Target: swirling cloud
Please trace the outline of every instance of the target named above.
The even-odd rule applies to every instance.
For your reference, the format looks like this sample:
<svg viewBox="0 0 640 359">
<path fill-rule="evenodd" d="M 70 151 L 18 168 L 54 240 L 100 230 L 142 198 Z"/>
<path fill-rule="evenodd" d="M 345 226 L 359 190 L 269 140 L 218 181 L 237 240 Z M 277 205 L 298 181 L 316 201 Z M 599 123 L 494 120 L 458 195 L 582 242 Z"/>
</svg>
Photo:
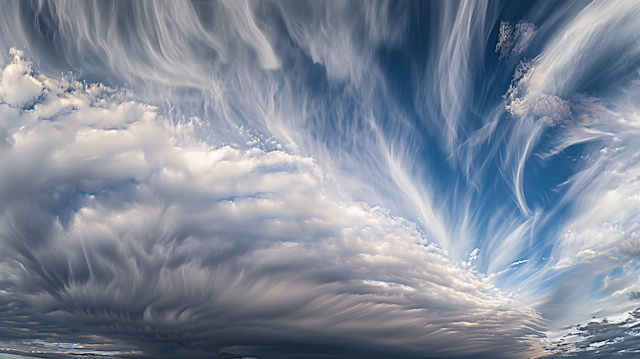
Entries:
<svg viewBox="0 0 640 359">
<path fill-rule="evenodd" d="M 248 355 L 287 352 L 293 348 L 322 343 L 328 353 L 383 351 L 389 355 L 428 352 L 438 356 L 450 353 L 487 354 L 499 346 L 506 357 L 531 350 L 527 336 L 535 336 L 542 322 L 537 314 L 500 294 L 475 272 L 455 267 L 436 244 L 429 243 L 413 223 L 362 203 L 338 201 L 331 193 L 329 179 L 312 159 L 278 150 L 238 149 L 228 146 L 212 148 L 192 137 L 199 121 L 173 123 L 158 116 L 154 108 L 119 96 L 118 92 L 100 85 L 86 85 L 33 74 L 19 51 L 13 50 L 13 59 L 2 74 L 6 98 L 23 89 L 23 83 L 37 84 L 41 95 L 29 110 L 5 101 L 1 106 L 6 145 L 2 147 L 0 198 L 4 206 L 0 217 L 3 338 L 100 344 L 100 337 L 120 341 L 124 346 L 155 356 L 178 356 L 186 345 L 194 351 L 232 352 Z M 22 70 L 19 80 L 12 77 L 17 66 Z M 20 331 L 14 326 L 27 318 Z"/>
</svg>

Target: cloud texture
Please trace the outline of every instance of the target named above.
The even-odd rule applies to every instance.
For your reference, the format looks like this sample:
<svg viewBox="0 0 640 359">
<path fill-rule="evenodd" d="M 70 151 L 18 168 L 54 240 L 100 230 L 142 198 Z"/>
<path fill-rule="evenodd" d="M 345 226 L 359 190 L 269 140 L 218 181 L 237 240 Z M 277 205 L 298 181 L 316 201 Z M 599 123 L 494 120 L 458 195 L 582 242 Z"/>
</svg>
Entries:
<svg viewBox="0 0 640 359">
<path fill-rule="evenodd" d="M 153 356 L 179 355 L 181 346 L 192 350 L 233 351 L 248 355 L 285 354 L 297 346 L 297 356 L 321 344 L 328 355 L 355 348 L 405 353 L 425 351 L 440 355 L 452 352 L 453 343 L 461 341 L 469 344 L 456 347 L 456 353 L 482 352 L 484 346 L 503 346 L 504 355 L 527 350 L 526 335 L 533 335 L 542 318 L 521 305 L 498 294 L 491 284 L 471 272 L 453 266 L 437 245 L 428 242 L 414 224 L 366 204 L 337 201 L 326 188 L 327 177 L 312 159 L 277 150 L 210 148 L 192 137 L 199 120 L 173 124 L 157 115 L 155 108 L 126 99 L 106 87 L 33 75 L 19 50 L 11 51 L 14 57 L 3 73 L 4 98 L 13 98 L 13 91 L 38 100 L 28 111 L 6 101 L 2 106 L 4 141 L 2 160 L 2 231 L 3 337 L 15 340 L 32 337 L 70 341 L 97 341 L 101 337 L 115 339 Z M 510 318 L 508 326 L 492 317 Z M 24 92 L 25 82 L 35 93 Z"/>
<path fill-rule="evenodd" d="M 640 287 L 639 124 L 637 97 L 640 93 L 638 4 L 626 1 L 505 3 L 481 1 L 404 2 L 298 1 L 39 1 L 0 2 L 0 347 L 9 353 L 50 357 L 105 355 L 124 357 L 339 357 L 526 358 L 560 356 L 634 355 Z"/>
</svg>

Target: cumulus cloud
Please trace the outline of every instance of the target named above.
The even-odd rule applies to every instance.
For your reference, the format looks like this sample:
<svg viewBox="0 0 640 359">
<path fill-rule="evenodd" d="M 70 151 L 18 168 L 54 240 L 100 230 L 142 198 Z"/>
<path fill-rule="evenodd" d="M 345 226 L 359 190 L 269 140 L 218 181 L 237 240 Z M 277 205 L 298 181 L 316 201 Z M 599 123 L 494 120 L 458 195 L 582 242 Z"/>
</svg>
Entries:
<svg viewBox="0 0 640 359">
<path fill-rule="evenodd" d="M 19 66 L 27 83 L 39 83 L 41 93 L 31 109 L 18 108 L 4 102 L 0 108 L 8 144 L 1 148 L 0 279 L 2 294 L 2 337 L 20 347 L 38 340 L 50 343 L 78 343 L 108 350 L 116 340 L 123 348 L 154 356 L 182 356 L 186 344 L 195 356 L 204 353 L 235 352 L 243 355 L 282 354 L 313 344 L 322 344 L 330 354 L 351 351 L 358 355 L 374 350 L 391 354 L 488 355 L 499 347 L 504 356 L 522 355 L 532 349 L 529 336 L 537 336 L 543 322 L 537 314 L 498 293 L 486 280 L 451 263 L 442 249 L 427 241 L 415 224 L 363 203 L 338 201 L 325 186 L 329 179 L 312 159 L 277 150 L 237 149 L 231 146 L 210 147 L 193 136 L 197 123 L 174 123 L 157 115 L 155 108 L 134 101 L 102 85 L 89 85 L 32 74 L 29 63 L 14 49 L 15 58 L 5 69 Z M 23 89 L 21 81 L 6 82 L 5 97 Z"/>
<path fill-rule="evenodd" d="M 356 86 L 372 75 L 367 73 L 374 67 L 374 54 L 370 51 L 380 45 L 395 47 L 402 42 L 402 32 L 406 25 L 403 18 L 395 19 L 390 19 L 392 7 L 397 6 L 389 2 L 377 2 L 366 4 L 355 2 L 316 2 L 281 2 L 283 18 L 287 26 L 288 34 L 305 52 L 311 59 L 315 63 L 323 66 L 329 79 L 340 82 L 347 81 Z"/>
<path fill-rule="evenodd" d="M 11 63 L 4 68 L 0 82 L 0 100 L 9 105 L 15 107 L 22 107 L 34 101 L 40 94 L 42 90 L 42 84 L 30 76 L 30 67 L 20 59 L 24 54 L 15 48 L 10 51 Z"/>
<path fill-rule="evenodd" d="M 465 140 L 465 133 L 469 130 L 464 120 L 469 112 L 468 102 L 472 92 L 474 75 L 478 69 L 486 34 L 491 30 L 484 17 L 490 17 L 488 1 L 475 2 L 445 3 L 441 4 L 442 15 L 432 20 L 438 31 L 432 37 L 430 44 L 431 57 L 424 69 L 420 68 L 414 75 L 421 80 L 413 100 L 424 122 L 428 123 L 428 128 L 439 128 L 442 135 L 435 136 L 451 158 L 457 157 L 459 143 Z"/>
<path fill-rule="evenodd" d="M 507 102 L 505 106 L 510 115 L 519 118 L 531 116 L 537 120 L 540 120 L 551 126 L 562 124 L 568 124 L 572 119 L 572 114 L 569 102 L 555 95 L 541 92 L 534 86 L 538 82 L 536 68 L 529 63 L 521 62 L 516 69 L 513 83 L 509 90 L 505 96 Z"/>
<path fill-rule="evenodd" d="M 521 21 L 514 24 L 503 21 L 500 24 L 498 39 L 498 43 L 496 45 L 495 51 L 498 52 L 501 59 L 513 55 L 519 54 L 525 50 L 535 35 L 536 27 L 534 24 L 526 21 Z"/>
</svg>

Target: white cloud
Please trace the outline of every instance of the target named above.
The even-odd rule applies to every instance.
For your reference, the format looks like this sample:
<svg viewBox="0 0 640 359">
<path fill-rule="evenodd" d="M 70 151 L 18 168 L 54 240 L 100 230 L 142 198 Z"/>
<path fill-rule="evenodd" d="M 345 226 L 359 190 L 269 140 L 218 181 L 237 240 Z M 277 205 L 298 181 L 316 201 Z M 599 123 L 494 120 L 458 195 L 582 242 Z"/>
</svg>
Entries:
<svg viewBox="0 0 640 359">
<path fill-rule="evenodd" d="M 31 110 L 0 104 L 7 143 L 1 148 L 0 211 L 0 280 L 3 284 L 2 305 L 27 304 L 17 312 L 3 311 L 1 332 L 11 337 L 16 315 L 29 318 L 21 335 L 44 340 L 53 335 L 90 341 L 91 335 L 119 340 L 150 355 L 189 342 L 193 349 L 220 350 L 234 344 L 250 347 L 285 340 L 301 345 L 322 342 L 336 350 L 347 347 L 388 351 L 477 354 L 501 348 L 505 355 L 526 355 L 533 350 L 526 335 L 536 335 L 544 322 L 537 314 L 496 292 L 486 280 L 449 262 L 443 250 L 426 240 L 415 224 L 365 204 L 337 200 L 325 184 L 329 179 L 312 159 L 282 151 L 244 150 L 226 146 L 212 148 L 196 140 L 193 132 L 198 123 L 173 123 L 158 116 L 154 107 L 118 97 L 115 91 L 100 85 L 85 85 L 26 73 L 26 81 L 42 84 L 41 94 Z M 22 89 L 20 82 L 7 82 L 6 97 Z M 28 67 L 17 51 L 12 65 Z M 68 323 L 83 331 L 79 339 Z M 154 340 L 156 332 L 168 335 Z"/>
<path fill-rule="evenodd" d="M 535 66 L 529 63 L 520 63 L 516 69 L 513 83 L 505 97 L 507 101 L 505 107 L 511 116 L 518 118 L 532 117 L 536 120 L 540 120 L 550 126 L 561 125 L 568 125 L 573 118 L 569 102 L 553 94 L 542 93 L 537 87 L 540 82 L 538 71 Z"/>
<path fill-rule="evenodd" d="M 30 76 L 31 68 L 28 62 L 21 61 L 23 53 L 16 49 L 12 49 L 10 53 L 11 61 L 3 70 L 0 82 L 0 100 L 9 105 L 15 107 L 22 107 L 34 101 L 42 92 L 42 85 L 34 78 Z"/>
</svg>

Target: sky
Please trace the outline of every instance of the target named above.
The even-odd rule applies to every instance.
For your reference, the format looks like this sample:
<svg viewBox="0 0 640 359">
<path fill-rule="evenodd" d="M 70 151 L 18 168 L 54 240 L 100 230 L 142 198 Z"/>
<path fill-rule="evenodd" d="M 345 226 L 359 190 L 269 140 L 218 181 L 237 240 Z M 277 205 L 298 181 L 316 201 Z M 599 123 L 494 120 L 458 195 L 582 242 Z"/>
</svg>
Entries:
<svg viewBox="0 0 640 359">
<path fill-rule="evenodd" d="M 638 357 L 640 342 L 640 26 L 640 1 L 85 1 L 0 1 L 0 358 L 69 358 L 73 357 L 156 358 L 581 358 Z"/>
</svg>

